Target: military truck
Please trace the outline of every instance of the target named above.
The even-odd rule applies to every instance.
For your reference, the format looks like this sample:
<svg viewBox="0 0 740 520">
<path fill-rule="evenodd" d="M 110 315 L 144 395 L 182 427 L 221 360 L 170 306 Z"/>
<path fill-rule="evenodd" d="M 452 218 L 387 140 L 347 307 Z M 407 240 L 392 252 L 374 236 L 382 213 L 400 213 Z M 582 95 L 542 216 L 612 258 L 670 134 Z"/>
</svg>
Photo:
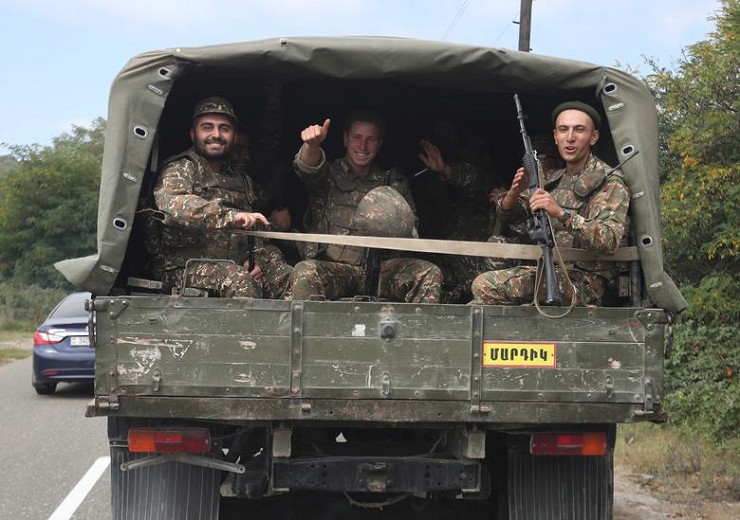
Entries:
<svg viewBox="0 0 740 520">
<path fill-rule="evenodd" d="M 686 304 L 663 268 L 660 231 L 657 117 L 653 99 L 641 82 L 621 70 L 516 51 L 395 38 L 282 38 L 248 43 L 149 52 L 133 58 L 116 77 L 111 90 L 100 194 L 97 254 L 59 263 L 57 268 L 76 286 L 95 295 L 89 303 L 90 337 L 96 353 L 95 395 L 87 416 L 109 418 L 113 519 L 215 519 L 237 509 L 256 517 L 351 517 L 381 511 L 384 516 L 525 519 L 607 519 L 612 517 L 614 432 L 618 423 L 662 420 L 663 374 L 671 317 Z M 188 147 L 191 107 L 201 96 L 223 95 L 232 101 L 243 119 L 256 120 L 266 99 L 260 85 L 268 78 L 282 82 L 282 135 L 278 154 L 288 163 L 300 145 L 299 130 L 328 117 L 338 121 L 357 105 L 383 109 L 389 130 L 379 160 L 414 174 L 419 137 L 438 121 L 448 121 L 483 138 L 502 186 L 507 186 L 521 160 L 522 145 L 512 94 L 521 97 L 531 135 L 551 133 L 550 112 L 559 101 L 579 99 L 599 108 L 604 120 L 597 154 L 612 165 L 631 158 L 621 166 L 632 193 L 630 246 L 619 250 L 630 266 L 601 307 L 578 307 L 556 320 L 544 314 L 561 314 L 562 307 L 411 304 L 358 297 L 340 301 L 279 301 L 213 298 L 184 290 L 162 293 L 148 272 L 138 208 L 149 197 L 161 160 Z M 441 208 L 431 201 L 428 186 L 413 184 L 421 219 L 419 244 L 445 249 L 433 224 Z M 341 155 L 340 131 L 325 142 L 329 157 Z"/>
</svg>

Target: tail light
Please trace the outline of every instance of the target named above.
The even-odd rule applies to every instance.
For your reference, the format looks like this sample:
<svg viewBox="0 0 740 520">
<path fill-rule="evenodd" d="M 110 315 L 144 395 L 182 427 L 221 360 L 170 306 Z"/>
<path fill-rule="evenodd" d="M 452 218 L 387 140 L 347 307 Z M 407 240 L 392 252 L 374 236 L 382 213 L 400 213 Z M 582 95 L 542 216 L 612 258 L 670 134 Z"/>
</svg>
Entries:
<svg viewBox="0 0 740 520">
<path fill-rule="evenodd" d="M 201 453 L 210 451 L 211 443 L 210 430 L 200 428 L 162 429 L 153 428 L 130 428 L 128 434 L 129 451 L 147 453 Z"/>
<path fill-rule="evenodd" d="M 65 337 L 60 335 L 47 333 L 48 332 L 37 331 L 34 335 L 33 339 L 35 346 L 39 346 L 43 345 L 54 344 L 61 342 Z"/>
<path fill-rule="evenodd" d="M 568 455 L 597 456 L 606 454 L 607 444 L 607 440 L 606 433 L 600 432 L 592 433 L 536 433 L 531 436 L 530 447 L 530 453 L 533 455 Z"/>
</svg>

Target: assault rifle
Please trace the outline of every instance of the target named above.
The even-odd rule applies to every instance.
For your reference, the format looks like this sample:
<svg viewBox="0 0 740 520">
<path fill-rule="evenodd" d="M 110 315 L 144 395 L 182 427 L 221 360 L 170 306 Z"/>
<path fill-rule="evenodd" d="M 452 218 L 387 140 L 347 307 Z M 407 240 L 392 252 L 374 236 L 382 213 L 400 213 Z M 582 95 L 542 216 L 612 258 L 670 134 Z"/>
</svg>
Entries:
<svg viewBox="0 0 740 520">
<path fill-rule="evenodd" d="M 384 254 L 383 250 L 372 248 L 368 250 L 366 266 L 365 291 L 365 295 L 366 295 L 372 298 L 379 298 L 379 281 L 382 261 Z M 384 186 L 390 186 L 391 169 L 387 169 L 385 173 Z"/>
<path fill-rule="evenodd" d="M 542 247 L 542 255 L 545 274 L 546 296 L 546 304 L 551 305 L 556 305 L 560 303 L 560 299 L 557 288 L 557 282 L 552 252 L 553 238 L 546 212 L 541 209 L 534 211 L 528 230 L 529 238 Z M 524 122 L 524 116 L 521 104 L 517 94 L 514 95 L 521 135 L 523 140 L 525 152 L 522 158 L 522 163 L 527 175 L 530 196 L 534 194 L 535 190 L 540 187 L 538 162 L 536 154 L 532 147 L 531 140 L 527 133 Z"/>
</svg>

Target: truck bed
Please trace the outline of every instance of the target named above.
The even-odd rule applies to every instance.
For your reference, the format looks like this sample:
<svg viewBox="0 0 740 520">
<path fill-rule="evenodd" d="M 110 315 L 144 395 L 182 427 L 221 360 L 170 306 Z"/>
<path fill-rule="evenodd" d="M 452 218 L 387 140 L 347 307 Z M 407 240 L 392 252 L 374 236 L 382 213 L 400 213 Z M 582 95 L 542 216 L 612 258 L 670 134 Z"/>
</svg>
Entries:
<svg viewBox="0 0 740 520">
<path fill-rule="evenodd" d="M 665 312 L 658 309 L 628 308 L 577 308 L 564 319 L 543 318 L 534 307 L 514 307 L 318 301 L 296 302 L 167 296 L 98 297 L 94 300 L 96 364 L 95 400 L 88 409 L 88 415 L 213 419 L 237 422 L 247 420 L 366 421 L 382 423 L 427 422 L 464 422 L 508 424 L 629 422 L 654 417 L 660 412 Z"/>
</svg>

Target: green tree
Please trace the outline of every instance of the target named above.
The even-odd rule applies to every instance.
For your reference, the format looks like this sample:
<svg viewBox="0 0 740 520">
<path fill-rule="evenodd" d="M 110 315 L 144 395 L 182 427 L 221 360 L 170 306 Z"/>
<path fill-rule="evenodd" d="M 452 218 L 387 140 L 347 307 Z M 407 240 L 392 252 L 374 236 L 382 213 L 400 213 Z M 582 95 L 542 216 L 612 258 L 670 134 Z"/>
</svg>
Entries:
<svg viewBox="0 0 740 520">
<path fill-rule="evenodd" d="M 708 276 L 728 274 L 734 277 L 740 272 L 740 214 L 737 210 L 740 202 L 740 0 L 723 0 L 720 10 L 711 18 L 716 22 L 716 28 L 708 40 L 699 42 L 687 47 L 675 71 L 653 65 L 653 74 L 647 78 L 660 109 L 664 174 L 666 178 L 663 188 L 664 245 L 668 264 L 682 267 L 676 274 L 681 283 L 697 285 Z"/>
<path fill-rule="evenodd" d="M 740 436 L 740 378 L 740 257 L 740 201 L 740 0 L 722 0 L 720 8 L 711 18 L 717 25 L 708 39 L 688 46 L 673 70 L 650 63 L 653 72 L 646 80 L 656 98 L 659 110 L 661 141 L 663 241 L 667 264 L 673 267 L 672 274 L 679 282 L 690 307 L 676 329 L 674 353 L 666 364 L 667 397 L 666 408 L 673 421 L 685 423 L 718 439 Z"/>
<path fill-rule="evenodd" d="M 96 218 L 105 125 L 104 119 L 94 120 L 89 128 L 74 126 L 71 133 L 64 133 L 53 140 L 52 146 L 6 146 L 17 162 L 16 168 L 0 178 L 0 280 L 24 285 L 35 284 L 44 287 L 70 288 L 68 284 L 54 268 L 53 263 L 62 259 L 87 255 L 95 252 Z"/>
<path fill-rule="evenodd" d="M 17 161 L 13 156 L 9 155 L 0 156 L 0 177 L 1 177 L 13 171 L 17 168 Z"/>
</svg>

